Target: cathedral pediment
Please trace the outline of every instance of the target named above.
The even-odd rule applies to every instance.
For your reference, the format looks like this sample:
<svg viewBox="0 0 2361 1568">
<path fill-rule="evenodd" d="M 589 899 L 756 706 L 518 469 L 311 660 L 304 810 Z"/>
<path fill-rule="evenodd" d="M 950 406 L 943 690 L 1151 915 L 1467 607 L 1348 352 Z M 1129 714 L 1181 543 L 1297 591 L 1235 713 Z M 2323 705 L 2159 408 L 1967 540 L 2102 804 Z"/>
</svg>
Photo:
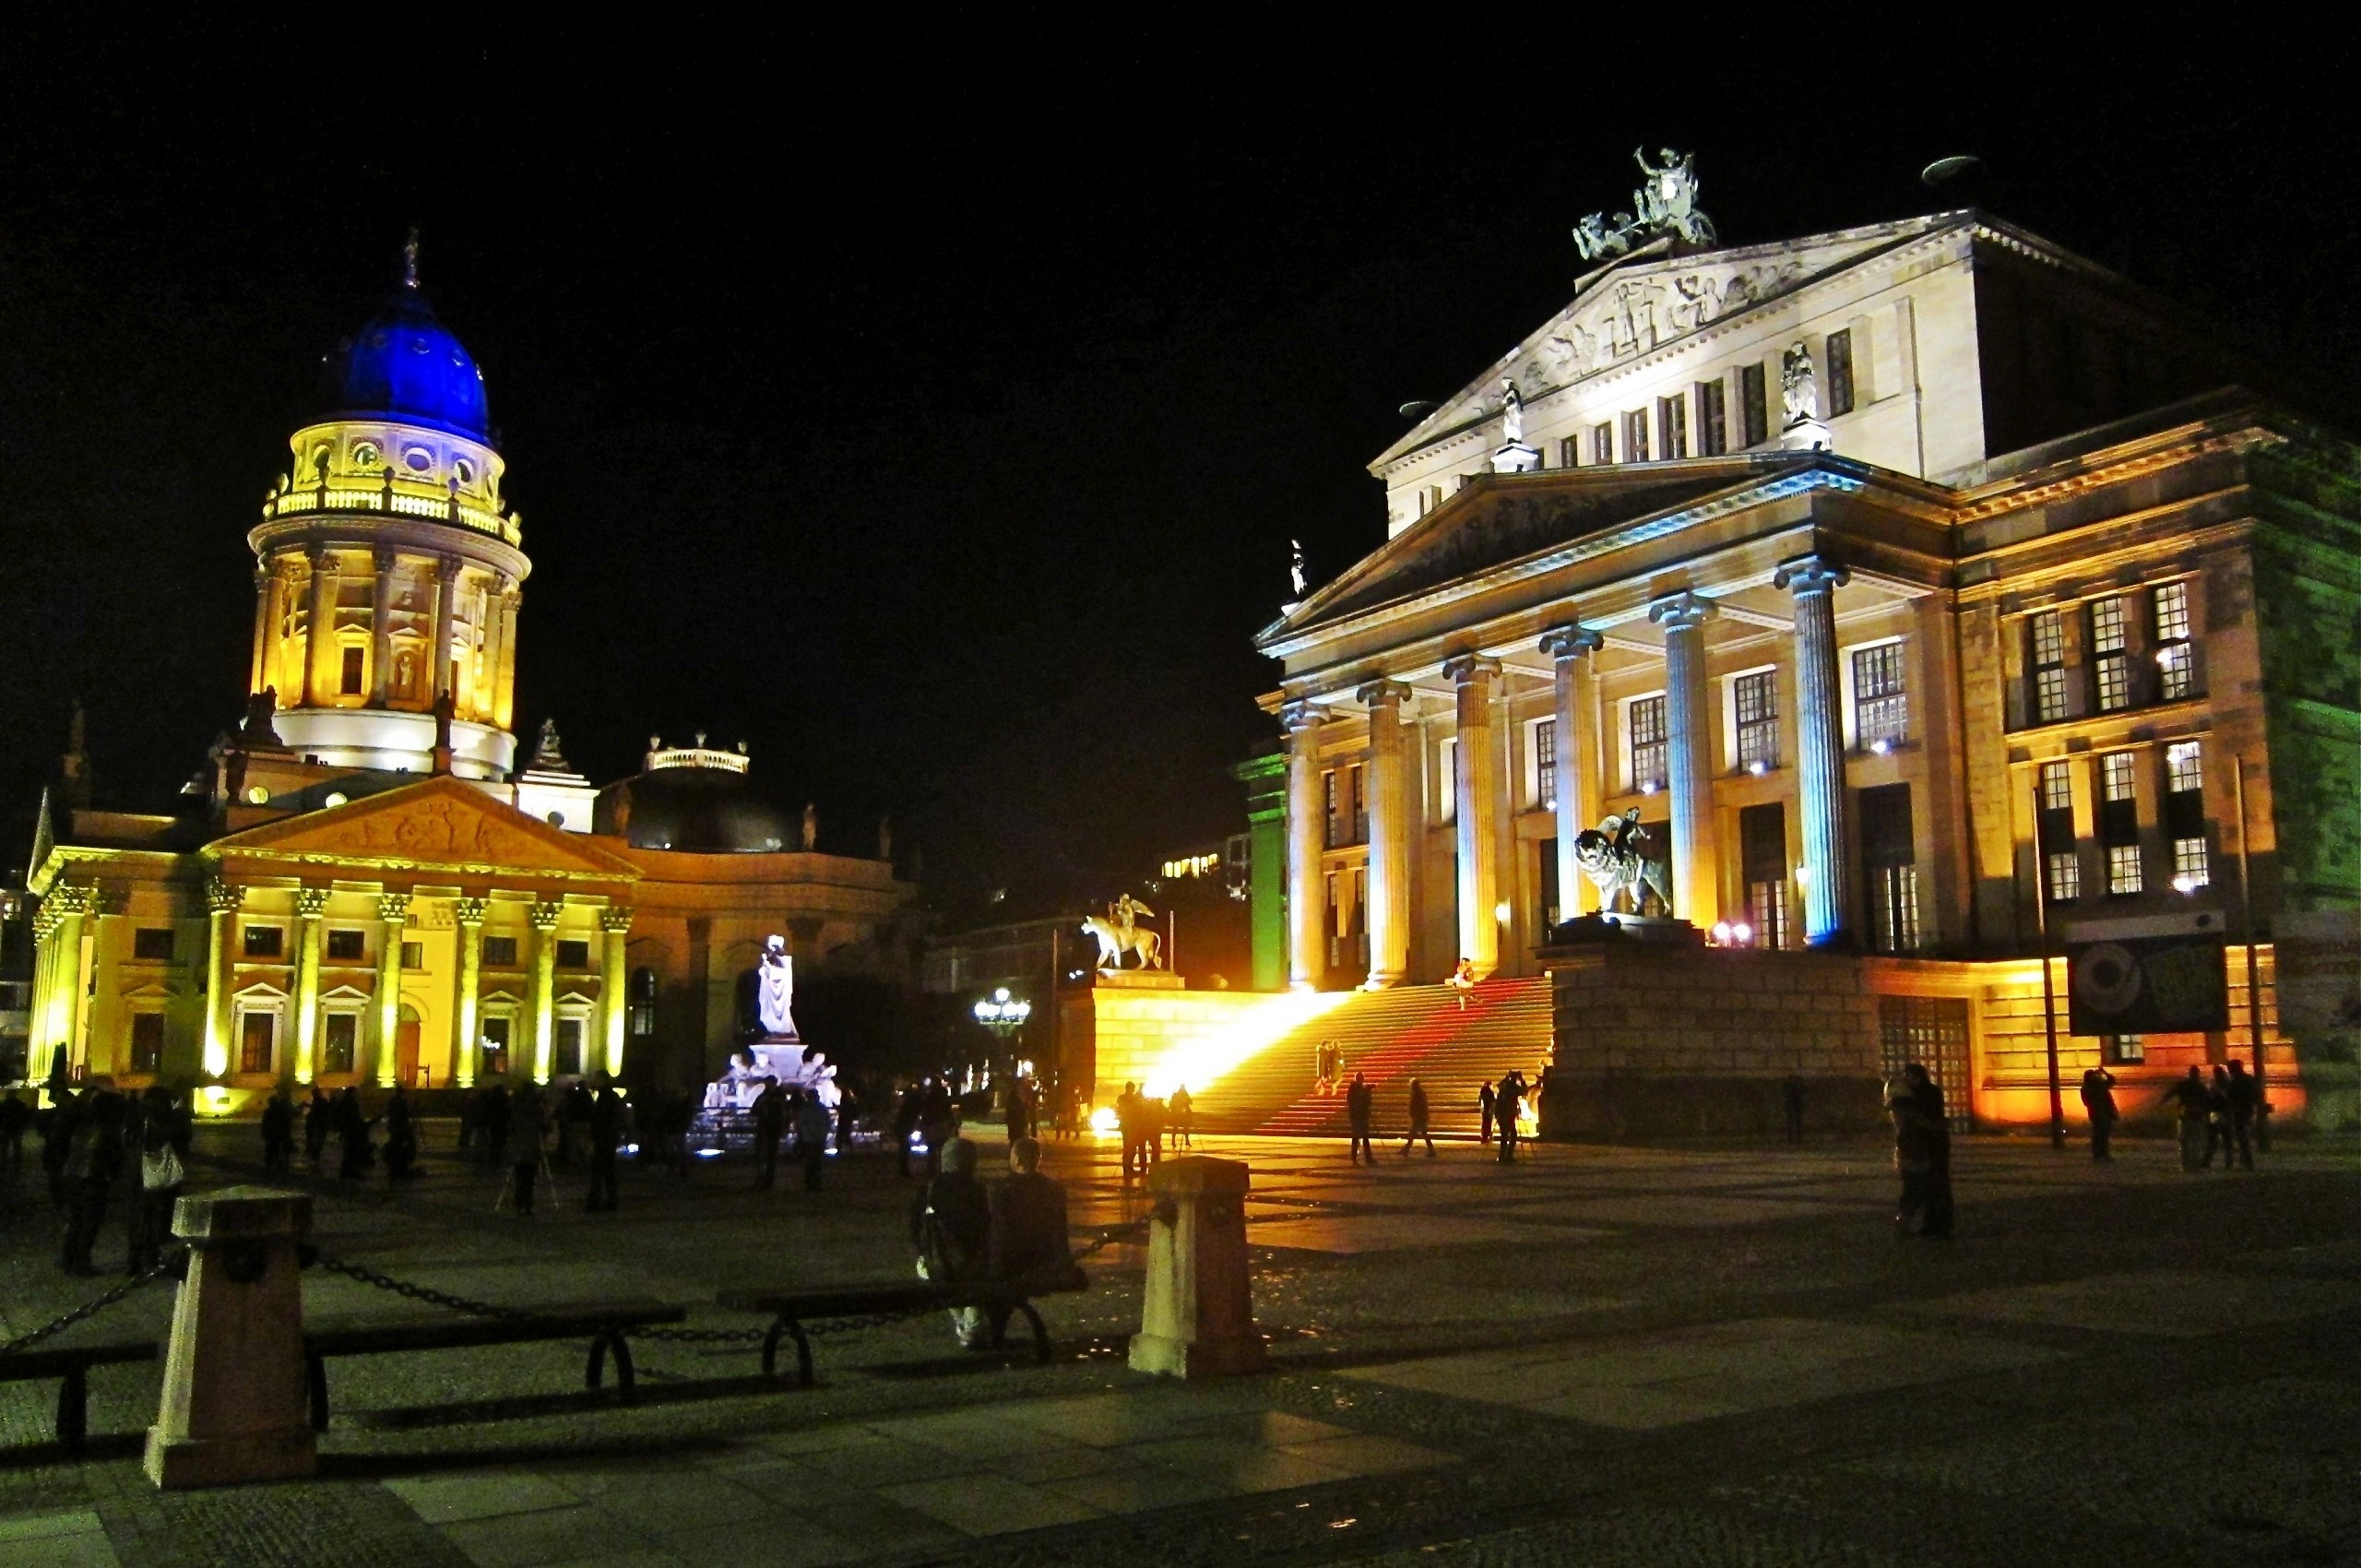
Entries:
<svg viewBox="0 0 2361 1568">
<path fill-rule="evenodd" d="M 437 778 L 338 806 L 258 826 L 214 842 L 206 853 L 227 860 L 284 860 L 314 863 L 348 862 L 374 866 L 430 866 L 478 872 L 522 872 L 575 879 L 610 880 L 637 879 L 637 868 L 571 834 L 540 822 L 461 780 Z"/>
</svg>

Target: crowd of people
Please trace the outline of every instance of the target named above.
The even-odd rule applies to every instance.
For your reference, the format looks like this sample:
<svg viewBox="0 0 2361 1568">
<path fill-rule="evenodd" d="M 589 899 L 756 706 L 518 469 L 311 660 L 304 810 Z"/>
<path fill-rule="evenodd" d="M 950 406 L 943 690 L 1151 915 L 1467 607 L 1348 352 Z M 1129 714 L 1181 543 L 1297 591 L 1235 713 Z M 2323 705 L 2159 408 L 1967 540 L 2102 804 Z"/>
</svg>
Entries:
<svg viewBox="0 0 2361 1568">
<path fill-rule="evenodd" d="M 108 1215 L 120 1203 L 124 1218 L 126 1275 L 137 1277 L 158 1265 L 170 1236 L 173 1206 L 183 1188 L 193 1135 L 193 1116 L 186 1098 L 158 1085 L 127 1095 L 101 1081 L 78 1089 L 59 1086 L 50 1105 L 37 1112 L 15 1094 L 0 1095 L 0 1164 L 13 1176 L 22 1169 L 22 1144 L 28 1131 L 36 1136 L 52 1206 L 61 1220 L 60 1266 L 68 1276 L 89 1277 L 101 1273 L 94 1253 Z"/>
<path fill-rule="evenodd" d="M 1150 1168 L 1160 1162 L 1166 1151 L 1194 1146 L 1193 1099 L 1185 1085 L 1180 1085 L 1165 1097 L 1151 1096 L 1137 1083 L 1126 1082 L 1113 1105 L 1121 1142 L 1123 1185 L 1144 1181 Z"/>
</svg>

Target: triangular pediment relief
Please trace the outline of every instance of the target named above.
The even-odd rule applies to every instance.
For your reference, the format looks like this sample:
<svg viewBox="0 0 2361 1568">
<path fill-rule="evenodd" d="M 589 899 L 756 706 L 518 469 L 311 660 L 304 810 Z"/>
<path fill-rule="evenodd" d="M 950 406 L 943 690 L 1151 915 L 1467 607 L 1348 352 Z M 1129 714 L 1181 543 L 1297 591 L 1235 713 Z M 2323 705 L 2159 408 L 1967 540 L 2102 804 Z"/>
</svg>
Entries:
<svg viewBox="0 0 2361 1568">
<path fill-rule="evenodd" d="M 436 778 L 327 809 L 261 826 L 219 840 L 207 852 L 229 861 L 278 859 L 317 863 L 347 862 L 374 866 L 442 866 L 481 873 L 531 873 L 572 879 L 636 880 L 638 868 L 574 835 L 535 819 L 467 783 L 450 778 Z"/>
<path fill-rule="evenodd" d="M 1501 412 L 1503 380 L 1513 380 L 1527 406 L 1600 373 L 1617 368 L 1895 246 L 1939 230 L 1972 221 L 1972 214 L 1954 213 L 1858 228 L 1779 243 L 1633 260 L 1590 274 L 1570 303 L 1454 396 L 1445 400 L 1376 459 L 1375 468 Z"/>
<path fill-rule="evenodd" d="M 285 1001 L 289 994 L 285 990 L 265 981 L 258 981 L 232 991 L 233 998 L 243 1001 Z"/>
<path fill-rule="evenodd" d="M 326 991 L 323 993 L 322 1000 L 326 1003 L 364 1002 L 371 1000 L 370 993 L 350 985 L 340 985 Z"/>
</svg>

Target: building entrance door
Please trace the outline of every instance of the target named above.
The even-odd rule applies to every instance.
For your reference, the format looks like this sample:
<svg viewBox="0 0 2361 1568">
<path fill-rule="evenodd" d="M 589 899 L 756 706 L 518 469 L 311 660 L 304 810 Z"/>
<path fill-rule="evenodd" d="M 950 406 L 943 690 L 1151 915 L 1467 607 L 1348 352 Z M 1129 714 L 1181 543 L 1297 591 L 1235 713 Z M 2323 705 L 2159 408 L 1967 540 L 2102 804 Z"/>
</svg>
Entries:
<svg viewBox="0 0 2361 1568">
<path fill-rule="evenodd" d="M 421 1021 L 414 1010 L 405 1005 L 397 1021 L 396 1043 L 397 1065 L 397 1081 L 405 1087 L 419 1087 L 419 1069 Z"/>
<path fill-rule="evenodd" d="M 1914 1061 L 1923 1065 L 1942 1090 L 1947 1119 L 1954 1130 L 1966 1131 L 1973 1121 L 1969 1004 L 1964 998 L 1886 996 L 1880 998 L 1881 1064 L 1889 1083 L 1899 1078 L 1904 1065 Z"/>
</svg>

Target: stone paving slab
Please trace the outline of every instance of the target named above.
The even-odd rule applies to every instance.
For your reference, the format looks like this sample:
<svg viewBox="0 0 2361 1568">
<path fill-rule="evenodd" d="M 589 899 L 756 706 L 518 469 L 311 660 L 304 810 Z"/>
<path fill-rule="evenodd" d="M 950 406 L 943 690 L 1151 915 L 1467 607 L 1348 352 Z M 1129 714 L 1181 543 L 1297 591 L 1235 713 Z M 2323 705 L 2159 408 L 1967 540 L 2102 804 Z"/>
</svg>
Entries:
<svg viewBox="0 0 2361 1568">
<path fill-rule="evenodd" d="M 1911 1313 L 2080 1328 L 2103 1333 L 2194 1337 L 2235 1328 L 2283 1323 L 2361 1308 L 2361 1284 L 2265 1275 L 2236 1275 L 2180 1270 L 2151 1270 L 2047 1284 L 1996 1289 L 1914 1302 L 1898 1310 Z"/>
</svg>

